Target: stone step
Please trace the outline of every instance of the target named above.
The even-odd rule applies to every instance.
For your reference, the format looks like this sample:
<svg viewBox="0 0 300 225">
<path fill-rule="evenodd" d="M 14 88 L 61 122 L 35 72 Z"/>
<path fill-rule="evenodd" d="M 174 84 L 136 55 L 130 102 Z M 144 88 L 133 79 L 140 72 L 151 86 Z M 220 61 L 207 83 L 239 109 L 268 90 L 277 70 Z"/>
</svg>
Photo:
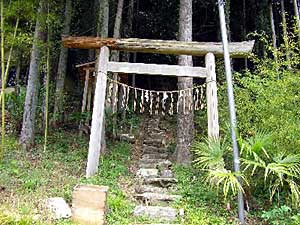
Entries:
<svg viewBox="0 0 300 225">
<path fill-rule="evenodd" d="M 175 209 L 171 207 L 167 207 L 151 206 L 145 206 L 139 205 L 141 206 L 136 206 L 134 210 L 134 216 L 138 217 L 142 216 L 143 217 L 149 217 L 150 219 L 154 219 L 162 221 L 167 221 L 169 222 L 174 221 L 177 219 L 178 211 Z"/>
<path fill-rule="evenodd" d="M 168 154 L 166 153 L 147 153 L 142 155 L 142 160 L 145 159 L 166 159 L 168 158 Z"/>
<path fill-rule="evenodd" d="M 155 153 L 168 153 L 168 149 L 163 147 L 158 147 L 146 145 L 144 144 L 142 147 L 142 149 L 143 153 L 147 154 L 150 153 L 148 154 Z"/>
<path fill-rule="evenodd" d="M 153 139 L 155 138 L 152 138 L 148 139 L 144 139 L 143 143 L 146 144 L 158 147 L 163 146 L 167 145 L 166 144 L 166 140 L 163 138 Z"/>
<path fill-rule="evenodd" d="M 177 179 L 173 178 L 163 178 L 159 177 L 161 178 L 146 178 L 143 180 L 144 184 L 149 184 L 158 185 L 162 187 L 168 187 L 172 185 L 173 184 L 178 182 Z"/>
<path fill-rule="evenodd" d="M 158 163 L 172 165 L 172 162 L 168 160 L 164 159 L 159 159 L 153 158 L 155 159 L 141 159 L 140 158 L 139 163 L 144 164 L 160 164 Z"/>
<path fill-rule="evenodd" d="M 172 166 L 172 162 L 168 160 L 162 160 L 152 159 L 149 159 L 145 160 L 140 160 L 139 163 L 139 168 L 143 168 L 150 169 L 148 168 L 159 169 L 168 169 Z"/>
<path fill-rule="evenodd" d="M 148 133 L 146 138 L 144 139 L 149 139 L 162 140 L 162 141 L 167 139 L 167 134 L 166 136 L 165 132 L 158 132 L 156 133 Z"/>
<path fill-rule="evenodd" d="M 159 170 L 157 169 L 141 168 L 137 171 L 136 176 L 138 177 L 145 178 L 154 177 L 158 177 L 159 175 Z"/>
<path fill-rule="evenodd" d="M 163 193 L 165 194 L 169 192 L 169 189 L 168 188 L 164 188 L 151 185 L 139 185 L 141 186 L 136 186 L 135 188 L 135 192 L 139 194 L 146 193 L 146 192 L 150 193 L 148 192 L 157 193 Z"/>
<path fill-rule="evenodd" d="M 168 169 L 164 169 L 166 170 L 162 170 L 160 173 L 160 177 L 165 178 L 173 178 L 174 176 L 172 170 Z"/>
<path fill-rule="evenodd" d="M 183 197 L 179 195 L 173 195 L 167 194 L 157 193 L 145 192 L 147 193 L 139 194 L 134 195 L 135 198 L 139 200 L 141 200 L 148 204 L 153 204 L 159 202 L 169 202 L 179 200 Z"/>
</svg>

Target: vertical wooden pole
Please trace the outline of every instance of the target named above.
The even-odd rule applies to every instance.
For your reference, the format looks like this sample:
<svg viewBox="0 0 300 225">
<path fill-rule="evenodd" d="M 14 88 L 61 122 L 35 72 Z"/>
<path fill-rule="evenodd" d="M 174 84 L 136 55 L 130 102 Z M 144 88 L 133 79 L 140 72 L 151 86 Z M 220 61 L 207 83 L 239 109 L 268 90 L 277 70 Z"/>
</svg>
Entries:
<svg viewBox="0 0 300 225">
<path fill-rule="evenodd" d="M 219 136 L 219 131 L 218 110 L 217 89 L 216 81 L 215 62 L 215 57 L 212 53 L 208 53 L 205 58 L 206 65 L 207 71 L 207 76 L 206 80 L 207 84 L 207 88 L 206 92 L 207 98 L 207 108 L 208 128 L 208 137 L 211 138 L 218 138 Z"/>
<path fill-rule="evenodd" d="M 82 107 L 82 113 L 85 112 L 86 109 L 87 99 L 89 85 L 89 81 L 90 69 L 87 68 L 85 71 L 86 71 L 85 80 L 84 90 L 83 94 Z"/>
<path fill-rule="evenodd" d="M 102 47 L 100 51 L 99 61 L 97 75 L 96 87 L 95 91 L 93 111 L 92 120 L 91 132 L 89 145 L 88 162 L 87 161 L 86 177 L 88 178 L 94 175 L 98 170 L 99 161 L 101 145 L 102 134 L 104 118 L 106 88 L 107 78 L 107 74 L 109 58 L 109 49 L 106 47 Z"/>
<path fill-rule="evenodd" d="M 91 80 L 88 88 L 87 106 L 86 112 L 87 110 L 88 115 L 85 122 L 86 125 L 89 125 L 90 117 L 91 107 L 92 101 L 91 103 L 92 99 L 92 95 L 93 85 L 93 80 Z"/>
<path fill-rule="evenodd" d="M 85 77 L 85 82 L 83 96 L 82 103 L 81 112 L 84 113 L 86 109 L 87 99 L 89 84 L 89 79 L 90 71 L 88 67 L 87 69 L 85 69 L 86 74 Z M 83 122 L 82 120 L 80 121 L 79 130 L 80 130 L 79 133 L 80 137 L 81 136 L 83 132 L 82 130 Z"/>
</svg>

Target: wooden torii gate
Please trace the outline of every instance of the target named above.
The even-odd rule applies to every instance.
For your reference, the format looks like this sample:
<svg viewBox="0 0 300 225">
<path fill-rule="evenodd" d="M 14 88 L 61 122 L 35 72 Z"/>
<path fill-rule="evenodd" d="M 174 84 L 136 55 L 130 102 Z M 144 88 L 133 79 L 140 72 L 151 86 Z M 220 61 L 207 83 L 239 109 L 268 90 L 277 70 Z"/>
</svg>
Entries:
<svg viewBox="0 0 300 225">
<path fill-rule="evenodd" d="M 215 56 L 223 57 L 223 48 L 222 43 L 218 43 L 210 42 L 206 43 L 202 42 L 191 42 L 169 41 L 141 39 L 111 39 L 113 38 L 104 39 L 96 37 L 64 37 L 62 41 L 64 46 L 68 48 L 95 49 L 100 49 L 100 53 L 98 66 L 97 77 L 94 100 L 90 140 L 87 166 L 86 171 L 86 177 L 91 177 L 98 171 L 101 143 L 101 135 L 103 127 L 103 118 L 104 118 L 107 77 L 108 72 L 156 75 L 161 75 L 183 77 L 189 77 L 206 78 L 207 88 L 206 87 L 207 103 L 208 131 L 208 137 L 219 137 L 218 109 L 217 92 L 215 65 Z M 133 52 L 168 54 L 200 56 L 205 56 L 206 67 L 193 67 L 173 65 L 165 65 L 119 62 L 109 62 L 109 48 L 115 50 Z M 254 44 L 253 40 L 248 42 L 236 42 L 230 44 L 230 53 L 232 58 L 245 58 L 252 51 Z"/>
</svg>

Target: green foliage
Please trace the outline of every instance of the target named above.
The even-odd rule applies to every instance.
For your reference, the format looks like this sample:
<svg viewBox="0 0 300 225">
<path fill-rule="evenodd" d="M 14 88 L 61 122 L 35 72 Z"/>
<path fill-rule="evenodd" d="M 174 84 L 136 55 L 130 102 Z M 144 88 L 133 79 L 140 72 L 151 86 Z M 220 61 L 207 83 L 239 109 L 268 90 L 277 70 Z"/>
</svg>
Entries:
<svg viewBox="0 0 300 225">
<path fill-rule="evenodd" d="M 11 132 L 16 133 L 20 130 L 20 124 L 22 123 L 23 115 L 23 110 L 26 92 L 27 91 L 23 88 L 21 88 L 18 94 L 16 92 L 12 92 L 12 93 L 6 95 L 6 103 L 8 114 L 8 120 L 12 127 L 11 128 Z"/>
<path fill-rule="evenodd" d="M 181 166 L 176 166 L 174 169 L 176 178 L 178 179 L 177 190 L 178 194 L 183 196 L 182 200 L 176 203 L 176 207 L 185 209 L 185 214 L 183 224 L 189 225 L 208 224 L 236 224 L 233 219 L 235 216 L 230 214 L 230 212 L 226 212 L 223 206 L 222 200 L 215 195 L 217 195 L 216 191 L 209 188 L 203 180 L 205 179 L 205 175 L 197 170 Z"/>
<path fill-rule="evenodd" d="M 35 225 L 42 224 L 35 221 L 30 217 L 29 216 L 25 216 L 20 218 L 17 218 L 13 216 L 5 214 L 1 212 L 0 213 L 0 224 L 11 225 Z"/>
<path fill-rule="evenodd" d="M 264 221 L 268 222 L 273 225 L 281 225 L 296 224 L 292 222 L 295 221 L 291 216 L 291 208 L 285 205 L 282 206 L 278 208 L 276 208 L 271 209 L 268 211 L 263 211 L 261 217 Z"/>
<path fill-rule="evenodd" d="M 250 138 L 250 141 L 242 144 L 242 150 L 243 148 L 242 156 L 242 160 L 244 167 L 244 171 L 248 171 L 251 170 L 251 176 L 255 175 L 257 180 L 263 180 L 268 189 L 270 193 L 270 201 L 272 201 L 276 193 L 279 194 L 283 192 L 288 194 L 285 195 L 289 195 L 292 201 L 292 205 L 297 206 L 300 204 L 300 194 L 298 186 L 298 181 L 300 177 L 300 154 L 292 154 L 286 155 L 283 153 L 274 155 L 272 151 L 272 147 L 269 142 L 271 136 L 267 134 L 254 138 Z M 253 141 L 252 145 L 248 144 Z M 259 186 L 255 184 L 256 188 Z M 269 145 L 269 148 L 265 147 Z"/>
<path fill-rule="evenodd" d="M 255 68 L 252 72 L 248 71 L 234 74 L 234 87 L 238 124 L 240 137 L 238 141 L 241 152 L 242 162 L 242 174 L 249 183 L 249 188 L 244 183 L 244 189 L 247 189 L 247 196 L 249 191 L 252 198 L 261 201 L 272 201 L 277 200 L 278 204 L 284 203 L 290 207 L 298 206 L 300 194 L 298 187 L 299 183 L 300 169 L 299 159 L 300 141 L 300 116 L 298 106 L 300 102 L 300 93 L 299 84 L 300 80 L 299 63 L 300 58 L 299 53 L 299 44 L 296 36 L 291 33 L 287 40 L 289 45 L 287 50 L 283 43 L 278 49 L 274 49 L 268 42 L 268 38 L 264 37 L 260 39 L 265 46 L 264 53 L 262 58 L 252 56 Z M 222 154 L 222 151 L 218 152 L 211 147 L 213 143 L 207 144 L 207 141 L 201 144 L 195 143 L 201 149 L 200 154 L 196 150 L 196 164 L 198 168 L 202 169 L 207 167 L 205 160 L 210 159 L 212 166 L 216 166 L 212 159 L 219 160 L 221 164 L 225 163 L 225 169 L 232 167 L 232 160 L 231 153 L 225 150 L 221 159 L 216 153 Z M 218 95 L 219 101 L 219 110 L 222 137 L 227 134 L 226 129 L 228 121 L 228 107 L 226 83 L 222 82 L 222 77 L 221 75 Z M 293 69 L 289 69 L 289 63 L 286 56 L 288 50 L 291 59 L 290 62 Z M 207 171 L 208 179 L 212 181 L 216 178 L 209 176 Z"/>
<path fill-rule="evenodd" d="M 222 168 L 224 168 L 224 162 L 223 157 L 225 153 L 228 149 L 228 146 L 226 146 L 227 142 L 220 143 L 220 140 L 214 138 L 212 139 L 206 139 L 205 142 L 196 141 L 193 145 L 192 148 L 193 151 L 196 156 L 195 162 L 195 166 L 201 169 Z"/>
<path fill-rule="evenodd" d="M 241 151 L 242 173 L 235 173 L 225 168 L 230 163 L 225 159 L 224 154 L 227 148 L 225 144 L 220 145 L 220 141 L 214 139 L 203 142 L 195 142 L 193 149 L 196 155 L 195 166 L 199 169 L 203 170 L 206 177 L 206 181 L 214 189 L 221 189 L 226 200 L 229 194 L 235 196 L 239 191 L 244 192 L 244 190 L 239 181 L 238 176 L 243 181 L 244 187 L 249 186 L 249 189 L 254 191 L 256 189 L 269 191 L 269 199 L 271 203 L 275 197 L 279 197 L 278 201 L 280 202 L 283 196 L 288 200 L 287 204 L 297 207 L 300 203 L 300 192 L 298 186 L 300 175 L 300 154 L 280 154 L 273 151 L 272 135 L 264 132 L 255 132 L 258 134 L 245 139 L 239 138 L 239 143 Z"/>
<path fill-rule="evenodd" d="M 236 195 L 239 191 L 244 192 L 243 188 L 237 178 L 238 176 L 242 180 L 247 184 L 247 181 L 243 174 L 238 174 L 231 171 L 225 168 L 225 163 L 224 156 L 230 149 L 228 144 L 225 140 L 221 145 L 220 139 L 213 138 L 212 139 L 208 139 L 203 142 L 198 142 L 200 141 L 194 143 L 192 149 L 196 156 L 194 161 L 196 168 L 204 170 L 205 174 L 205 180 L 210 186 L 210 187 L 218 190 L 221 189 L 225 199 L 230 195 Z"/>
<path fill-rule="evenodd" d="M 137 130 L 138 127 L 140 123 L 140 117 L 130 109 L 131 110 L 122 111 L 115 113 L 114 114 L 110 108 L 106 108 L 105 114 L 106 122 L 106 126 L 107 130 L 106 131 L 110 134 L 114 133 L 113 132 L 114 126 L 116 126 L 115 129 L 119 132 L 117 133 L 127 132 L 131 133 Z M 114 124 L 114 121 L 118 122 L 116 123 L 118 124 Z"/>
</svg>

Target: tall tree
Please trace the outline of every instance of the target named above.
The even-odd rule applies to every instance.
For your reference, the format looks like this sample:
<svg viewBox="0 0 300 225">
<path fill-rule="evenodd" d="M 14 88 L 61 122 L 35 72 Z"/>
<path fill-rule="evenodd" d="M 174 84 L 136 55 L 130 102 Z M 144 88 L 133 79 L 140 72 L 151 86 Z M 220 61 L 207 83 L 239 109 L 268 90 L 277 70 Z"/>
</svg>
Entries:
<svg viewBox="0 0 300 225">
<path fill-rule="evenodd" d="M 3 0 L 1 0 L 1 43 L 1 83 L 2 81 L 1 90 L 1 102 L 2 100 L 1 109 L 2 107 L 1 114 L 2 118 L 1 123 L 1 145 L 0 156 L 0 160 L 1 162 L 4 151 L 5 147 L 4 143 L 5 139 L 5 61 L 4 42 L 4 4 Z"/>
<path fill-rule="evenodd" d="M 298 31 L 297 34 L 298 32 L 298 39 L 300 45 L 300 22 L 299 13 L 299 9 L 297 0 L 293 0 L 294 9 L 296 22 L 297 27 Z"/>
<path fill-rule="evenodd" d="M 116 15 L 115 20 L 113 37 L 116 38 L 120 38 L 122 17 L 123 10 L 124 0 L 118 0 L 117 12 Z M 115 102 L 115 100 L 117 96 L 118 91 L 117 88 L 117 84 L 114 84 L 113 88 L 113 92 L 112 103 L 111 105 L 113 114 L 115 114 L 117 110 L 117 105 Z M 112 51 L 111 56 L 111 61 L 118 61 L 120 60 L 120 56 L 119 51 Z M 116 137 L 116 119 L 114 116 L 113 121 L 113 136 Z M 113 80 L 118 80 L 118 75 L 119 74 L 115 73 L 113 75 Z"/>
<path fill-rule="evenodd" d="M 277 47 L 277 39 L 275 25 L 274 17 L 273 8 L 273 4 L 271 0 L 269 4 L 270 15 L 270 19 L 272 34 L 272 38 L 273 48 L 276 49 Z"/>
<path fill-rule="evenodd" d="M 286 14 L 284 0 L 281 0 L 281 6 L 282 20 L 283 36 L 284 44 L 286 51 L 286 56 L 288 69 L 291 69 L 290 53 L 289 49 L 288 36 L 287 25 Z"/>
<path fill-rule="evenodd" d="M 188 114 L 184 114 L 184 105 L 181 100 L 180 104 L 177 121 L 177 144 L 175 154 L 176 159 L 178 163 L 189 164 L 191 160 L 190 146 L 192 142 L 193 137 L 194 127 L 193 121 L 194 113 L 192 112 Z M 192 0 L 180 0 L 179 25 L 179 40 L 182 41 L 188 41 L 186 42 L 192 41 Z M 178 80 L 178 88 L 182 89 L 193 88 L 193 78 L 187 78 L 179 77 Z M 183 55 L 179 57 L 178 64 L 184 66 L 193 66 L 192 56 L 187 56 Z M 192 99 L 186 99 L 186 101 L 192 101 Z"/>
<path fill-rule="evenodd" d="M 100 3 L 99 13 L 99 17 L 97 29 L 97 36 L 99 36 L 103 38 L 107 38 L 108 37 L 109 23 L 109 0 L 100 0 L 99 5 Z M 105 117 L 103 123 L 102 135 L 101 142 L 102 140 L 101 147 L 101 151 L 102 153 L 106 151 L 106 141 L 105 136 L 106 131 L 105 126 Z M 98 71 L 98 65 L 96 65 L 96 71 Z M 99 61 L 98 59 L 97 62 Z"/>
<path fill-rule="evenodd" d="M 64 88 L 65 80 L 67 69 L 68 49 L 67 49 L 62 46 L 61 47 L 59 61 L 57 72 L 56 87 L 55 99 L 54 110 L 54 125 L 56 125 L 56 122 L 61 120 L 61 115 L 63 110 L 64 94 Z M 66 0 L 65 5 L 65 18 L 64 27 L 62 35 L 69 35 L 70 33 L 70 29 L 72 14 L 72 1 L 70 0 Z"/>
<path fill-rule="evenodd" d="M 23 121 L 20 139 L 20 143 L 24 148 L 28 148 L 33 145 L 34 141 L 35 133 L 35 122 L 36 110 L 38 101 L 38 97 L 40 84 L 39 68 L 41 57 L 40 59 L 41 54 L 40 43 L 44 41 L 44 35 L 43 28 L 41 22 L 41 18 L 45 11 L 45 5 L 44 1 L 40 1 L 37 15 L 37 20 L 35 28 L 34 38 L 31 55 L 29 70 L 29 74 L 26 92 L 25 104 L 24 106 Z"/>
</svg>

